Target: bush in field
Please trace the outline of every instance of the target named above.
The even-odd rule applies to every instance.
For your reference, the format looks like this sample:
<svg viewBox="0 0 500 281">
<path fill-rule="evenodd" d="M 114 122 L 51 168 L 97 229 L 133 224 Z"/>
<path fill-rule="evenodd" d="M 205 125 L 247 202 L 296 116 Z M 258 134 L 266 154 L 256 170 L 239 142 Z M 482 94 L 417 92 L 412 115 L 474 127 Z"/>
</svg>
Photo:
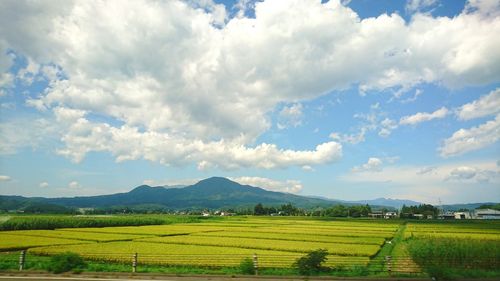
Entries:
<svg viewBox="0 0 500 281">
<path fill-rule="evenodd" d="M 302 275 L 309 275 L 317 273 L 326 269 L 328 269 L 322 265 L 327 259 L 328 251 L 325 249 L 319 249 L 309 253 L 305 256 L 298 258 L 294 264 L 294 267 L 298 269 L 299 273 Z"/>
<path fill-rule="evenodd" d="M 75 253 L 68 252 L 59 254 L 53 256 L 50 261 L 47 268 L 50 272 L 58 274 L 59 273 L 67 272 L 72 270 L 77 272 L 82 270 L 86 267 L 86 263 L 84 261 L 82 257 Z"/>
<path fill-rule="evenodd" d="M 255 274 L 255 270 L 253 262 L 251 258 L 244 258 L 240 263 L 239 267 L 242 274 L 246 274 L 251 275 Z"/>
</svg>

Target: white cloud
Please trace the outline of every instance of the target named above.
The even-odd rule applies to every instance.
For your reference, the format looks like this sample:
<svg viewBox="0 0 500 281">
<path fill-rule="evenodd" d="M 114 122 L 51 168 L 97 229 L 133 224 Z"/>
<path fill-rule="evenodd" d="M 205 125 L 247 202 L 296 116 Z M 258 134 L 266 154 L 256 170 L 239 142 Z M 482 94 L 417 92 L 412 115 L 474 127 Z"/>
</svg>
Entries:
<svg viewBox="0 0 500 281">
<path fill-rule="evenodd" d="M 366 163 L 360 166 L 357 166 L 353 167 L 352 171 L 354 172 L 373 171 L 379 172 L 382 171 L 382 167 L 383 161 L 379 158 L 374 157 L 370 157 Z"/>
<path fill-rule="evenodd" d="M 49 183 L 47 182 L 41 182 L 39 185 L 40 188 L 47 188 L 49 185 Z"/>
<path fill-rule="evenodd" d="M 286 106 L 280 111 L 278 121 L 278 128 L 283 129 L 290 127 L 297 127 L 301 125 L 302 123 L 303 112 L 303 108 L 302 104 L 296 103 L 289 106 Z"/>
<path fill-rule="evenodd" d="M 113 127 L 105 123 L 93 123 L 82 117 L 81 112 L 59 109 L 57 117 L 66 116 L 69 123 L 62 138 L 66 148 L 59 149 L 58 153 L 71 159 L 75 162 L 81 162 L 89 151 L 107 151 L 114 155 L 117 161 L 121 161 L 143 159 L 168 165 L 180 165 L 192 163 L 198 163 L 198 168 L 202 170 L 217 167 L 225 169 L 236 169 L 242 167 L 254 167 L 266 169 L 294 166 L 315 165 L 331 162 L 340 159 L 342 152 L 342 146 L 335 142 L 328 142 L 318 145 L 315 150 L 308 150 L 300 151 L 280 149 L 276 145 L 264 143 L 251 147 L 246 146 L 240 142 L 223 140 L 210 142 L 188 139 L 163 133 L 151 132 L 140 132 L 138 128 L 125 126 L 118 128 Z"/>
<path fill-rule="evenodd" d="M 488 160 L 479 162 L 462 162 L 432 166 L 406 165 L 395 165 L 387 166 L 381 171 L 376 171 L 368 170 L 355 173 L 349 173 L 339 176 L 339 180 L 351 183 L 358 183 L 364 186 L 369 185 L 376 187 L 383 186 L 391 189 L 391 196 L 398 198 L 413 198 L 421 200 L 424 202 L 438 203 L 438 197 L 448 202 L 479 202 L 491 198 L 491 194 L 500 195 L 498 187 L 500 183 L 500 171 L 494 160 Z M 476 174 L 471 177 L 472 172 Z"/>
<path fill-rule="evenodd" d="M 418 175 L 422 175 L 430 173 L 432 173 L 438 168 L 434 166 L 426 166 L 428 167 L 423 167 L 419 169 L 416 173 Z"/>
<path fill-rule="evenodd" d="M 0 175 L 0 182 L 6 182 L 11 180 L 11 177 L 6 175 Z"/>
<path fill-rule="evenodd" d="M 435 119 L 440 119 L 446 117 L 447 113 L 449 112 L 447 108 L 443 107 L 431 113 L 421 112 L 409 116 L 405 116 L 401 118 L 399 124 L 402 125 L 415 125 L 419 123 L 429 121 Z"/>
<path fill-rule="evenodd" d="M 303 167 L 302 165 L 302 170 L 310 172 L 313 172 L 314 171 L 314 167 L 313 169 L 312 167 L 308 165 L 304 165 Z"/>
<path fill-rule="evenodd" d="M 28 58 L 38 65 L 56 65 L 67 79 L 52 74 L 49 86 L 38 98 L 27 102 L 37 108 L 55 111 L 63 107 L 87 112 L 112 120 L 109 124 L 94 124 L 78 119 L 72 131 L 63 137 L 64 147 L 58 152 L 79 162 L 90 151 L 109 151 L 119 160 L 142 158 L 173 165 L 183 162 L 204 163 L 231 168 L 256 164 L 262 151 L 271 152 L 271 159 L 256 167 L 276 167 L 325 163 L 340 156 L 340 146 L 330 142 L 318 145 L 316 151 L 295 151 L 279 149 L 274 144 L 254 144 L 255 140 L 272 126 L 268 114 L 282 104 L 299 104 L 330 92 L 358 85 L 360 91 L 397 88 L 408 89 L 422 83 L 439 83 L 449 88 L 484 84 L 499 81 L 500 65 L 500 39 L 490 35 L 500 33 L 500 19 L 478 1 L 470 2 L 473 7 L 451 19 L 417 13 L 408 24 L 401 16 L 394 14 L 360 20 L 354 11 L 333 0 L 323 4 L 319 1 L 289 1 L 269 0 L 255 4 L 255 18 L 240 16 L 228 20 L 222 6 L 208 1 L 132 1 L 125 4 L 117 1 L 55 1 L 48 3 L 25 1 L 0 1 L 0 45 Z M 152 145 L 155 141 L 146 139 L 158 136 L 172 147 L 179 147 L 181 152 L 167 152 L 164 143 Z M 345 136 L 346 141 L 361 142 L 367 129 L 363 128 L 358 135 Z M 205 156 L 220 155 L 219 151 L 231 154 L 224 163 Z M 137 143 L 127 148 L 122 137 L 130 132 Z M 389 134 L 387 127 L 380 135 Z M 88 131 L 75 132 L 76 127 Z M 243 0 L 240 7 L 249 7 Z M 97 126 L 88 130 L 88 124 Z"/>
<path fill-rule="evenodd" d="M 343 134 L 335 132 L 330 134 L 329 136 L 334 140 L 338 141 L 342 143 L 358 144 L 359 143 L 365 141 L 365 135 L 367 130 L 365 127 L 361 128 L 359 132 L 355 134 Z"/>
<path fill-rule="evenodd" d="M 380 129 L 378 133 L 379 136 L 383 137 L 387 137 L 391 134 L 392 130 L 395 130 L 398 126 L 396 122 L 396 121 L 393 120 L 388 118 L 385 118 L 380 124 Z"/>
<path fill-rule="evenodd" d="M 465 104 L 458 109 L 456 113 L 460 120 L 468 120 L 487 116 L 496 114 L 500 112 L 500 88 L 497 88 L 486 95 L 482 96 L 478 99 L 470 103 Z"/>
<path fill-rule="evenodd" d="M 46 119 L 41 118 L 35 119 L 20 119 L 6 120 L 0 123 L 0 154 L 15 154 L 21 147 L 31 147 L 32 149 L 36 149 L 47 142 L 52 140 L 59 136 L 60 133 L 57 126 L 52 122 Z"/>
<path fill-rule="evenodd" d="M 500 176 L 500 170 L 490 169 L 482 169 L 474 167 L 468 166 L 461 166 L 452 170 L 446 180 L 459 181 L 468 181 L 482 183 L 487 183 L 491 181 L 497 181 Z"/>
<path fill-rule="evenodd" d="M 72 189 L 76 189 L 81 187 L 79 183 L 80 182 L 75 181 L 71 181 L 68 185 L 69 188 Z"/>
<path fill-rule="evenodd" d="M 409 103 L 413 102 L 417 100 L 419 96 L 423 94 L 423 91 L 420 89 L 416 89 L 415 92 L 412 97 L 407 98 L 401 101 L 401 103 Z"/>
<path fill-rule="evenodd" d="M 467 129 L 461 129 L 455 132 L 452 136 L 445 140 L 443 144 L 439 149 L 441 156 L 446 157 L 464 154 L 464 153 L 481 149 L 497 142 L 500 138 L 500 114 L 493 120 L 491 120 L 478 126 Z"/>
<path fill-rule="evenodd" d="M 242 177 L 230 178 L 230 179 L 237 182 L 241 184 L 254 186 L 263 188 L 267 190 L 274 191 L 292 193 L 296 193 L 300 192 L 303 188 L 303 186 L 300 181 L 296 180 L 290 180 L 280 181 L 272 179 L 260 177 L 250 177 L 244 176 L 246 177 Z"/>
<path fill-rule="evenodd" d="M 465 10 L 469 11 L 470 12 L 478 12 L 483 14 L 487 14 L 492 16 L 496 16 L 500 14 L 500 2 L 497 0 L 468 0 L 466 4 L 466 6 Z"/>
<path fill-rule="evenodd" d="M 421 11 L 433 6 L 439 1 L 436 0 L 408 0 L 406 5 L 405 8 L 407 11 L 411 13 Z"/>
<path fill-rule="evenodd" d="M 466 179 L 470 179 L 476 176 L 477 172 L 475 168 L 470 167 L 466 166 L 462 166 L 454 169 L 450 172 L 450 179 L 459 179 L 457 180 Z"/>
</svg>

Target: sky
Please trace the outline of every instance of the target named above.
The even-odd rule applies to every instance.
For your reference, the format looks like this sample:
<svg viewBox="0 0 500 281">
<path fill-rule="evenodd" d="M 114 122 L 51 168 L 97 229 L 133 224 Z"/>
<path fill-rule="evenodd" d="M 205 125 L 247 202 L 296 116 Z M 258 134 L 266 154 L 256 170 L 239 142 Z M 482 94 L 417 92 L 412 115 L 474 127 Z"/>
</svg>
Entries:
<svg viewBox="0 0 500 281">
<path fill-rule="evenodd" d="M 221 176 L 270 190 L 348 200 L 387 198 L 412 199 L 420 202 L 440 204 L 500 201 L 500 0 L 445 1 L 441 0 L 336 0 L 326 1 L 312 0 L 218 1 L 214 0 L 124 1 L 64 0 L 38 1 L 4 0 L 0 2 L 0 195 L 60 197 L 105 194 L 128 191 L 139 185 L 186 185 L 211 176 Z"/>
</svg>

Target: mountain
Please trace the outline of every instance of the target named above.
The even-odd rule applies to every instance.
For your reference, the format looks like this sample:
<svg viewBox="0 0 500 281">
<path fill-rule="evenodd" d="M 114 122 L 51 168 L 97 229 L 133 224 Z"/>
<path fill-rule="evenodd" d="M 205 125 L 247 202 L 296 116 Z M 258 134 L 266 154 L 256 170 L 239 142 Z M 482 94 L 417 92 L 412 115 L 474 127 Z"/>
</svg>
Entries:
<svg viewBox="0 0 500 281">
<path fill-rule="evenodd" d="M 252 207 L 258 203 L 266 205 L 278 205 L 290 203 L 298 207 L 329 206 L 333 203 L 326 200 L 306 197 L 285 193 L 268 191 L 261 188 L 247 185 L 243 185 L 225 178 L 219 177 L 213 177 L 200 181 L 194 185 L 173 188 L 160 186 L 156 187 L 145 185 L 138 186 L 129 192 L 108 195 L 64 198 L 36 198 L 42 202 L 70 207 L 89 208 L 94 208 L 116 206 L 135 206 L 139 205 L 152 204 L 170 209 L 201 209 L 208 208 L 212 209 L 226 207 Z"/>
<path fill-rule="evenodd" d="M 444 211 L 457 211 L 463 209 L 473 210 L 482 206 L 487 205 L 492 205 L 492 206 L 497 204 L 499 203 L 491 202 L 486 202 L 482 203 L 473 203 L 459 204 L 443 205 L 441 206 Z"/>
<path fill-rule="evenodd" d="M 28 198 L 20 196 L 0 196 L 0 210 L 41 210 L 45 209 L 56 210 L 62 206 L 72 208 L 97 208 L 124 207 L 166 209 L 208 209 L 243 207 L 253 208 L 258 202 L 267 205 L 280 205 L 290 203 L 297 207 L 308 208 L 320 206 L 325 207 L 341 204 L 348 205 L 368 204 L 375 209 L 381 209 L 382 207 L 399 208 L 403 205 L 421 205 L 417 201 L 380 198 L 372 200 L 346 201 L 318 197 L 309 197 L 279 192 L 268 191 L 258 187 L 243 185 L 222 177 L 212 177 L 198 182 L 189 186 L 157 186 L 141 185 L 128 192 L 107 195 L 57 198 Z M 478 203 L 474 204 L 459 204 L 442 206 L 448 209 L 457 209 L 464 208 L 471 209 L 487 203 Z M 60 209 L 66 211 L 68 209 Z"/>
</svg>

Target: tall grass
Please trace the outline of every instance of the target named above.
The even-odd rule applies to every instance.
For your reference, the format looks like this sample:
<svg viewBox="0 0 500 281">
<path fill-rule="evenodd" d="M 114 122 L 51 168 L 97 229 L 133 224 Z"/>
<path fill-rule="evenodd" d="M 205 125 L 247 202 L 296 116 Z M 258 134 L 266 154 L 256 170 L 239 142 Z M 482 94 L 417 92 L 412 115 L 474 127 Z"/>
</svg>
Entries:
<svg viewBox="0 0 500 281">
<path fill-rule="evenodd" d="M 450 269 L 456 268 L 459 269 L 477 269 L 494 270 L 500 268 L 500 241 L 496 240 L 455 239 L 449 239 L 426 237 L 427 238 L 408 239 L 408 250 L 413 260 L 425 269 L 438 267 Z"/>
</svg>

